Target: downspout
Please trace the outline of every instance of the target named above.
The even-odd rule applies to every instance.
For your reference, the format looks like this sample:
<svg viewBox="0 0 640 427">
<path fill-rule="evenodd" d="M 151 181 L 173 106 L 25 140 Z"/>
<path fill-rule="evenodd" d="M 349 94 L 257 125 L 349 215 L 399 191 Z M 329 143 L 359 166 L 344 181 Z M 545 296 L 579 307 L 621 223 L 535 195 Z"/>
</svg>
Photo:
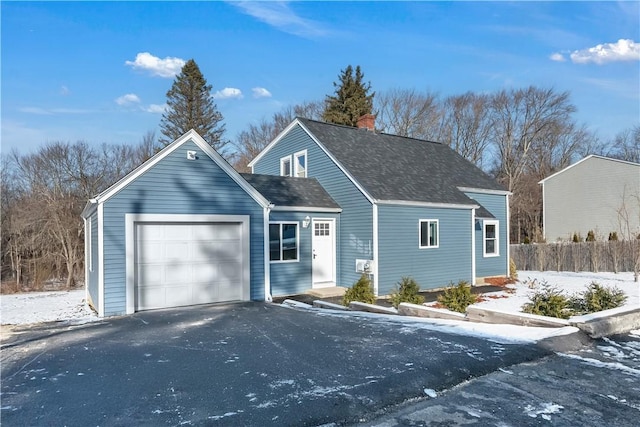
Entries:
<svg viewBox="0 0 640 427">
<path fill-rule="evenodd" d="M 475 207 L 471 211 L 471 252 L 472 256 L 471 263 L 471 282 L 474 287 L 476 284 L 476 260 L 477 254 L 475 234 Z"/>
<path fill-rule="evenodd" d="M 379 265 L 379 251 L 378 244 L 379 240 L 378 231 L 378 206 L 374 200 L 373 206 L 372 218 L 373 226 L 373 267 L 373 288 L 375 296 L 379 296 L 379 279 L 378 275 Z"/>
<path fill-rule="evenodd" d="M 98 231 L 98 293 L 99 297 L 98 310 L 98 317 L 105 317 L 105 294 L 104 271 L 104 207 L 103 203 L 98 203 L 97 209 Z"/>
<path fill-rule="evenodd" d="M 506 209 L 506 240 L 505 238 L 506 244 L 506 277 L 510 277 L 510 213 L 509 198 L 509 194 L 505 195 Z M 544 214 L 544 199 L 543 201 L 543 216 Z M 544 221 L 543 224 L 544 227 Z"/>
<path fill-rule="evenodd" d="M 263 235 L 264 271 L 264 301 L 268 302 L 272 302 L 272 299 L 270 283 L 270 264 L 269 231 L 269 223 L 270 213 L 273 205 L 271 204 L 263 208 Z"/>
<path fill-rule="evenodd" d="M 91 233 L 91 227 L 87 225 L 89 222 L 87 218 L 83 217 L 84 233 L 85 231 L 84 240 L 84 245 L 85 249 L 84 254 L 84 267 L 85 277 L 84 281 L 85 287 L 85 307 L 89 308 L 89 292 L 88 288 L 89 280 L 89 264 L 91 260 L 87 258 L 91 256 L 90 251 L 89 237 L 89 233 Z"/>
</svg>

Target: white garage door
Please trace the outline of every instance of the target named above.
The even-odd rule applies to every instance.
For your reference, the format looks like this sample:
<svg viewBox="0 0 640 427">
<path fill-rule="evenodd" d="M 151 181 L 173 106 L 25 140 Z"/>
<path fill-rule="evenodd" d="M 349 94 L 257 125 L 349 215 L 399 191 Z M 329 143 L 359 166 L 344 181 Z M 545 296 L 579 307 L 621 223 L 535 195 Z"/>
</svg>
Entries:
<svg viewBox="0 0 640 427">
<path fill-rule="evenodd" d="M 243 259 L 242 223 L 137 223 L 135 227 L 135 273 L 136 279 L 135 286 L 136 310 L 142 310 L 226 301 L 243 300 L 243 262 L 249 262 Z"/>
</svg>

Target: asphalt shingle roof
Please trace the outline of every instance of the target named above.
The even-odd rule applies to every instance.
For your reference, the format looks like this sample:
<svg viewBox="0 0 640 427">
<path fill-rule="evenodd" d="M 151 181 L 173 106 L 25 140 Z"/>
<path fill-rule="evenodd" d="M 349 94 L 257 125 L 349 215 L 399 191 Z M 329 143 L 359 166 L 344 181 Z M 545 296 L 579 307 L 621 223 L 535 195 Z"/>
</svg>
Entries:
<svg viewBox="0 0 640 427">
<path fill-rule="evenodd" d="M 340 207 L 331 197 L 315 178 L 303 178 L 241 173 L 240 175 L 252 186 L 268 200 L 276 206 L 299 207 L 332 208 L 340 209 Z"/>
<path fill-rule="evenodd" d="M 297 118 L 375 199 L 455 204 L 477 204 L 457 188 L 464 187 L 505 191 L 503 187 L 481 170 L 445 144 L 381 133 L 345 126 L 326 123 L 302 118 Z"/>
</svg>

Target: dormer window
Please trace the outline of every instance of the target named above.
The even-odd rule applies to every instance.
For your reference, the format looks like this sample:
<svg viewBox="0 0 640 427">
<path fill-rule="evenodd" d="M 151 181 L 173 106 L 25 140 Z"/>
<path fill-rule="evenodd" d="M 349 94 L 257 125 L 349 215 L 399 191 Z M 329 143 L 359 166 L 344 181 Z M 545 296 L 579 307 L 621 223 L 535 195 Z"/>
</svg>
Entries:
<svg viewBox="0 0 640 427">
<path fill-rule="evenodd" d="M 307 152 L 305 149 L 304 151 L 298 152 L 294 154 L 294 177 L 307 177 Z"/>
</svg>

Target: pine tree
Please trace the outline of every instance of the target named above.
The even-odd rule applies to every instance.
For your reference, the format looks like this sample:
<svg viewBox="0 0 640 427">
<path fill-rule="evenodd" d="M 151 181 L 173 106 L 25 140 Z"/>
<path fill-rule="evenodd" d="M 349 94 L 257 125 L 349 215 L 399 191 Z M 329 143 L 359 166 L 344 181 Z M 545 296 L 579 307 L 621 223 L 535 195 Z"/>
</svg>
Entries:
<svg viewBox="0 0 640 427">
<path fill-rule="evenodd" d="M 225 128 L 222 114 L 218 111 L 211 95 L 212 86 L 208 84 L 195 61 L 190 58 L 176 77 L 171 89 L 167 93 L 167 108 L 163 114 L 160 125 L 162 136 L 159 141 L 165 146 L 181 136 L 193 128 L 210 146 L 219 151 L 226 145 L 227 141 L 223 139 Z"/>
<path fill-rule="evenodd" d="M 355 127 L 359 118 L 366 114 L 371 114 L 373 109 L 373 99 L 376 92 L 369 93 L 371 86 L 370 82 L 363 83 L 364 76 L 359 66 L 356 66 L 354 76 L 354 70 L 350 64 L 345 70 L 341 70 L 339 77 L 339 82 L 334 82 L 335 92 L 335 96 L 328 95 L 325 100 L 325 109 L 323 113 L 323 119 L 327 122 Z"/>
</svg>

